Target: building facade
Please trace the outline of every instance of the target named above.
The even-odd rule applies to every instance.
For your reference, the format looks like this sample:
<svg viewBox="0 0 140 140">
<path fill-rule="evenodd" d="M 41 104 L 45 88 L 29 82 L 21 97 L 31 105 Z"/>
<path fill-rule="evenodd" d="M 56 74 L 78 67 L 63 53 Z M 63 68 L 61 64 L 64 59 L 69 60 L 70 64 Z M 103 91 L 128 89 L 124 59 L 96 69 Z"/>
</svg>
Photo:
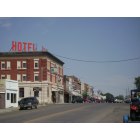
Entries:
<svg viewBox="0 0 140 140">
<path fill-rule="evenodd" d="M 73 99 L 78 96 L 82 96 L 81 91 L 81 83 L 80 79 L 79 79 L 75 76 L 70 76 L 64 75 L 64 93 L 65 103 L 69 103 L 72 102 Z"/>
<path fill-rule="evenodd" d="M 0 55 L 0 79 L 6 79 L 17 80 L 19 84 L 19 99 L 24 98 L 22 97 L 36 96 L 38 99 L 40 103 L 63 103 L 64 101 L 64 95 L 63 74 L 63 68 L 64 62 L 63 62 L 59 59 L 47 51 L 43 52 L 1 52 Z"/>
</svg>

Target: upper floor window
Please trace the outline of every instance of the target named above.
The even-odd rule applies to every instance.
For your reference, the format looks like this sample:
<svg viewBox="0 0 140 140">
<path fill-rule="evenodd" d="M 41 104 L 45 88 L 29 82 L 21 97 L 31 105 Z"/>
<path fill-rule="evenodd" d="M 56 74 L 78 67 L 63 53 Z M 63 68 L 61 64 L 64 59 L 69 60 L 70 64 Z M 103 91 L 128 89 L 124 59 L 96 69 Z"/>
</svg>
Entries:
<svg viewBox="0 0 140 140">
<path fill-rule="evenodd" d="M 20 81 L 21 81 L 21 74 L 17 74 L 17 80 Z"/>
<path fill-rule="evenodd" d="M 22 64 L 22 68 L 26 69 L 27 68 L 27 64 L 26 61 L 23 61 Z"/>
<path fill-rule="evenodd" d="M 34 69 L 39 69 L 39 59 L 34 59 Z"/>
<path fill-rule="evenodd" d="M 21 69 L 21 61 L 17 61 L 17 69 Z"/>
<path fill-rule="evenodd" d="M 6 67 L 6 65 L 4 61 L 2 61 L 1 64 L 1 69 L 5 69 Z"/>
<path fill-rule="evenodd" d="M 22 76 L 22 81 L 27 81 L 27 76 L 28 75 L 24 74 Z"/>
<path fill-rule="evenodd" d="M 6 79 L 6 76 L 5 75 L 1 75 L 1 79 Z"/>
<path fill-rule="evenodd" d="M 39 81 L 39 73 L 34 73 L 34 81 Z"/>
<path fill-rule="evenodd" d="M 11 62 L 9 61 L 7 61 L 7 69 L 10 69 L 11 67 Z"/>
<path fill-rule="evenodd" d="M 11 75 L 9 74 L 7 74 L 7 79 L 11 80 L 9 79 L 11 79 Z"/>
</svg>

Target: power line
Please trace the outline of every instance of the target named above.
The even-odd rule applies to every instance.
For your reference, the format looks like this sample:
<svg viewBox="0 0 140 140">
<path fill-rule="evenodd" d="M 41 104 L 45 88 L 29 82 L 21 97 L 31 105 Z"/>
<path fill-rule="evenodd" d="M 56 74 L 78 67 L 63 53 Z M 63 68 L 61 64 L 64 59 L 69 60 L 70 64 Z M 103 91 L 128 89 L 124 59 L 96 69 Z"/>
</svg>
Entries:
<svg viewBox="0 0 140 140">
<path fill-rule="evenodd" d="M 125 62 L 130 61 L 139 60 L 140 58 L 140 57 L 132 58 L 127 59 L 115 60 L 109 60 L 105 61 L 101 60 L 102 61 L 90 60 L 86 60 L 71 58 L 68 57 L 57 55 L 55 53 L 55 57 L 56 56 L 66 59 L 74 61 L 77 61 L 91 63 L 114 63 Z"/>
</svg>

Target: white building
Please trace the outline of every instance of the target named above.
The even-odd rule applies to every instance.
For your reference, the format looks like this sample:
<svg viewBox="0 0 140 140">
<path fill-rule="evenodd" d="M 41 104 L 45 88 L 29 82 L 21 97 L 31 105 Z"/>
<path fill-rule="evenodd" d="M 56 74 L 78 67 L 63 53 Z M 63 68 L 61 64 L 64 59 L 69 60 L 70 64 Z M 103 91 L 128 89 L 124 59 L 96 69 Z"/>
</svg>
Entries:
<svg viewBox="0 0 140 140">
<path fill-rule="evenodd" d="M 0 106 L 1 110 L 3 108 L 15 107 L 18 107 L 18 82 L 14 80 L 11 80 L 4 79 L 0 80 Z"/>
</svg>

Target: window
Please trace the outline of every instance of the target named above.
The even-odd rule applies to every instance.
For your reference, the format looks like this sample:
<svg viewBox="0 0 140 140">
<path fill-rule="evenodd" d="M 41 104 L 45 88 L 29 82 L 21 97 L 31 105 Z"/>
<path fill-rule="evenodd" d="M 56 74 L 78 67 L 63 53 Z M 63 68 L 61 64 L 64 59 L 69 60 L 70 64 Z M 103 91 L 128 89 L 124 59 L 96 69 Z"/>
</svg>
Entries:
<svg viewBox="0 0 140 140">
<path fill-rule="evenodd" d="M 5 75 L 1 75 L 1 79 L 6 79 L 6 76 Z"/>
<path fill-rule="evenodd" d="M 17 61 L 17 69 L 21 69 L 21 61 Z"/>
<path fill-rule="evenodd" d="M 19 97 L 24 97 L 24 88 L 19 88 Z"/>
<path fill-rule="evenodd" d="M 7 93 L 7 100 L 10 100 L 10 93 Z"/>
<path fill-rule="evenodd" d="M 9 61 L 7 61 L 7 69 L 10 69 L 11 67 L 11 62 Z"/>
<path fill-rule="evenodd" d="M 39 61 L 40 60 L 36 59 L 34 61 L 34 69 L 39 69 Z"/>
<path fill-rule="evenodd" d="M 17 74 L 17 80 L 20 81 L 21 81 L 21 74 Z"/>
<path fill-rule="evenodd" d="M 24 74 L 22 76 L 22 81 L 26 81 L 27 80 L 27 76 L 28 75 Z"/>
<path fill-rule="evenodd" d="M 5 62 L 1 62 L 1 69 L 5 69 L 6 67 Z"/>
<path fill-rule="evenodd" d="M 11 80 L 9 79 L 11 79 L 11 75 L 7 74 L 7 79 Z"/>
<path fill-rule="evenodd" d="M 11 103 L 16 103 L 16 94 L 12 93 L 11 94 Z"/>
<path fill-rule="evenodd" d="M 34 91 L 34 97 L 39 97 L 39 91 L 35 90 L 37 91 Z"/>
<path fill-rule="evenodd" d="M 27 64 L 26 61 L 23 61 L 22 64 L 22 68 L 26 69 L 27 68 Z"/>
<path fill-rule="evenodd" d="M 34 75 L 34 81 L 39 81 L 39 75 L 40 74 L 36 73 Z"/>
</svg>

